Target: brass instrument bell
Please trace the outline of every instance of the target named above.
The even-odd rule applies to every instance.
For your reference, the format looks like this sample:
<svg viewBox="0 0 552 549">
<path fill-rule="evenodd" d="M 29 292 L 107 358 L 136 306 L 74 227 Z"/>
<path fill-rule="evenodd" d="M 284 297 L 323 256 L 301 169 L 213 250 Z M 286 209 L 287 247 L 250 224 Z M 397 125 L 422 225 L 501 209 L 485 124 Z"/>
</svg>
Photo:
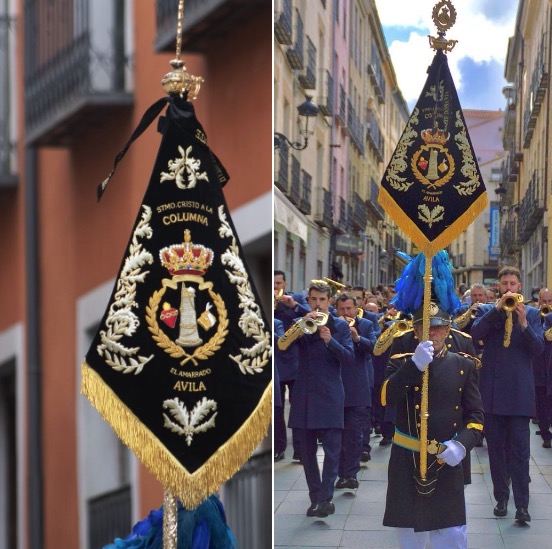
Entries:
<svg viewBox="0 0 552 549">
<path fill-rule="evenodd" d="M 505 311 L 514 311 L 516 308 L 518 303 L 523 303 L 524 301 L 523 295 L 519 294 L 511 294 L 513 295 L 506 296 L 503 300 L 503 307 Z"/>
<path fill-rule="evenodd" d="M 274 295 L 274 309 L 276 309 L 278 303 L 284 293 L 284 292 L 283 288 L 280 288 Z"/>
<path fill-rule="evenodd" d="M 552 306 L 544 304 L 540 306 L 540 314 L 543 318 L 544 317 L 551 312 L 552 312 Z"/>
</svg>

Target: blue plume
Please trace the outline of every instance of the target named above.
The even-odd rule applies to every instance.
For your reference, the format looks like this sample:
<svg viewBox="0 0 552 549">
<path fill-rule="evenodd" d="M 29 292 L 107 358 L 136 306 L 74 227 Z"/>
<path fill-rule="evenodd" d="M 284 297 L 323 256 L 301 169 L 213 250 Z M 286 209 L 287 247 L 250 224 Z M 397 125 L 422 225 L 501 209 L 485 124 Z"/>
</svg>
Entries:
<svg viewBox="0 0 552 549">
<path fill-rule="evenodd" d="M 406 265 L 395 285 L 396 296 L 391 301 L 397 309 L 407 314 L 413 314 L 418 308 L 422 306 L 424 290 L 425 254 L 418 254 Z M 432 263 L 432 299 L 436 300 L 442 308 L 451 314 L 460 306 L 460 301 L 455 292 L 452 274 L 452 268 L 447 251 L 443 249 L 433 256 Z"/>
<path fill-rule="evenodd" d="M 237 542 L 231 530 L 227 524 L 223 506 L 217 495 L 212 495 L 191 511 L 184 508 L 180 502 L 178 504 L 177 549 L 237 549 Z M 124 539 L 116 538 L 112 544 L 107 545 L 102 549 L 162 549 L 163 543 L 163 508 L 151 511 L 147 517 L 135 525 L 131 534 Z"/>
</svg>

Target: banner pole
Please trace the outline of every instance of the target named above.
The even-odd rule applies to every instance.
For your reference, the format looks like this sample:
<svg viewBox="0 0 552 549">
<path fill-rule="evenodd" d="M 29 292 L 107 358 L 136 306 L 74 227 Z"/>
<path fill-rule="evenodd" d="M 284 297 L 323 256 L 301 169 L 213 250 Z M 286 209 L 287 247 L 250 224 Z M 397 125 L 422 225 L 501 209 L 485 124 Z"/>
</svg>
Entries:
<svg viewBox="0 0 552 549">
<path fill-rule="evenodd" d="M 428 398 L 429 382 L 429 364 L 423 373 L 421 394 L 420 427 L 420 478 L 425 481 L 427 476 L 427 441 L 429 410 Z M 424 282 L 423 312 L 422 323 L 423 341 L 429 340 L 429 325 L 431 297 L 432 267 L 433 256 L 426 254 L 425 270 L 423 278 Z"/>
<path fill-rule="evenodd" d="M 163 514 L 163 549 L 177 549 L 177 499 L 169 490 L 165 489 L 164 491 Z"/>
</svg>

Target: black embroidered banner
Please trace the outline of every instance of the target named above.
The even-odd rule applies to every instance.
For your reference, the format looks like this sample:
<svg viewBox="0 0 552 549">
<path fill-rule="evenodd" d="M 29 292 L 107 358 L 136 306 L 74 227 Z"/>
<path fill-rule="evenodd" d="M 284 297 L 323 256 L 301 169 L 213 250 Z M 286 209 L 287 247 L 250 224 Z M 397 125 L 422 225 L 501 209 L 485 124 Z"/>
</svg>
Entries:
<svg viewBox="0 0 552 549">
<path fill-rule="evenodd" d="M 138 214 L 107 310 L 82 367 L 82 391 L 121 438 L 162 484 L 181 500 L 187 508 L 193 508 L 215 491 L 241 467 L 266 434 L 271 417 L 271 336 L 222 192 L 222 186 L 227 180 L 226 173 L 207 145 L 207 139 L 190 102 L 171 97 L 159 101 L 150 108 L 129 142 L 117 157 L 117 164 L 133 141 L 168 103 L 166 116 L 160 119 L 162 141 L 145 196 Z M 100 194 L 106 189 L 107 179 L 101 186 Z"/>
<path fill-rule="evenodd" d="M 465 230 L 487 206 L 487 193 L 481 176 L 447 60 L 443 51 L 438 50 L 429 69 L 425 85 L 383 176 L 378 201 L 400 227 L 426 255 L 434 255 Z"/>
</svg>

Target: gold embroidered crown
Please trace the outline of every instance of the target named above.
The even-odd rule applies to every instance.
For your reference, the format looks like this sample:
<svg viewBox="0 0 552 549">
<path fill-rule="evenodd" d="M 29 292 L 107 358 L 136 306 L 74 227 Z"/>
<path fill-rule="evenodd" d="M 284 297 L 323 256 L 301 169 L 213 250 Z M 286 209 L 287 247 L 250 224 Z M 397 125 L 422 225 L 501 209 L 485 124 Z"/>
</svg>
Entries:
<svg viewBox="0 0 552 549">
<path fill-rule="evenodd" d="M 214 252 L 210 249 L 202 245 L 192 243 L 190 229 L 185 229 L 184 234 L 184 242 L 181 244 L 176 244 L 162 249 L 159 251 L 161 263 L 167 269 L 171 275 L 183 274 L 187 274 L 203 276 L 211 265 L 214 257 Z"/>
<path fill-rule="evenodd" d="M 420 134 L 425 143 L 429 145 L 430 144 L 444 145 L 448 141 L 449 135 L 448 133 L 445 133 L 445 131 L 438 128 L 430 129 L 429 128 L 421 131 Z"/>
</svg>

